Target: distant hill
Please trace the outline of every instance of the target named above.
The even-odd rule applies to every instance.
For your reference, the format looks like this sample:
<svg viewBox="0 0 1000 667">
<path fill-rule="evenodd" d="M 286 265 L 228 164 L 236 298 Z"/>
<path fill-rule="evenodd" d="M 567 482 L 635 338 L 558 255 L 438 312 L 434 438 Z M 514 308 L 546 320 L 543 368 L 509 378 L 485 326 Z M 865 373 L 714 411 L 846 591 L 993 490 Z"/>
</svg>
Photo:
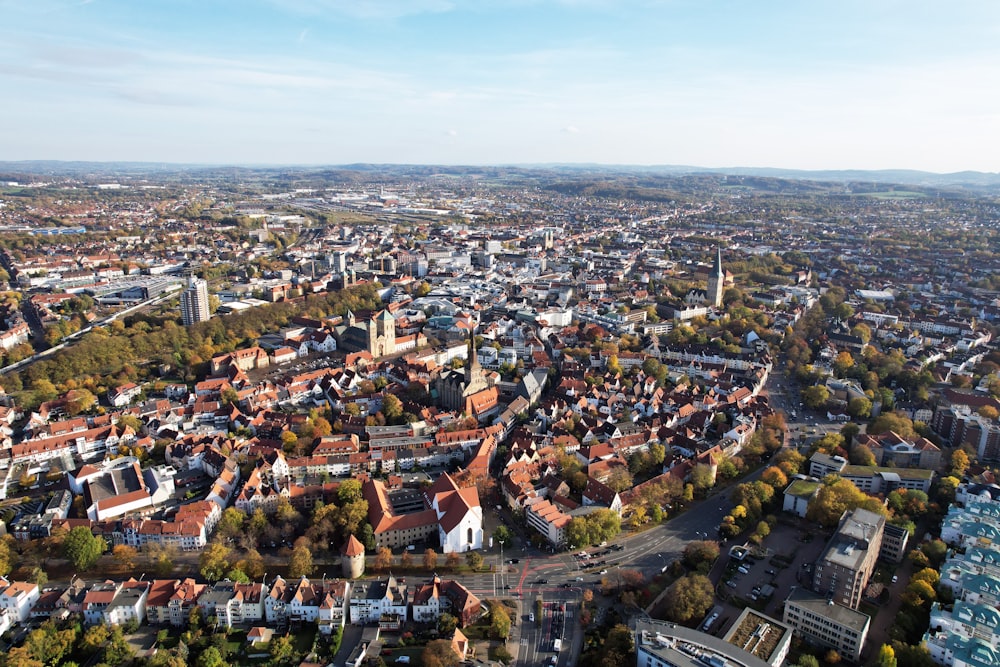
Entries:
<svg viewBox="0 0 1000 667">
<path fill-rule="evenodd" d="M 600 194 L 594 183 L 607 178 L 609 182 L 622 176 L 635 178 L 633 182 L 638 187 L 664 187 L 657 177 L 676 179 L 692 187 L 705 177 L 732 176 L 747 179 L 740 184 L 756 189 L 773 190 L 766 179 L 776 179 L 784 184 L 778 190 L 820 191 L 837 185 L 876 184 L 901 185 L 932 189 L 1000 194 L 1000 173 L 970 171 L 939 173 L 902 169 L 880 170 L 802 170 L 752 167 L 708 168 L 684 165 L 610 165 L 591 163 L 569 163 L 486 165 L 439 165 L 358 163 L 345 165 L 219 165 L 141 162 L 19 161 L 0 163 L 0 179 L 16 180 L 18 175 L 99 178 L 161 176 L 201 177 L 239 179 L 254 176 L 282 180 L 299 178 L 330 179 L 350 182 L 362 175 L 381 174 L 405 178 L 421 178 L 452 175 L 497 179 L 549 181 L 565 178 L 591 180 L 589 194 Z M 862 187 L 860 191 L 874 191 L 878 188 Z M 799 186 L 789 187 L 791 182 L 800 182 Z M 708 177 L 706 185 L 716 179 Z"/>
</svg>

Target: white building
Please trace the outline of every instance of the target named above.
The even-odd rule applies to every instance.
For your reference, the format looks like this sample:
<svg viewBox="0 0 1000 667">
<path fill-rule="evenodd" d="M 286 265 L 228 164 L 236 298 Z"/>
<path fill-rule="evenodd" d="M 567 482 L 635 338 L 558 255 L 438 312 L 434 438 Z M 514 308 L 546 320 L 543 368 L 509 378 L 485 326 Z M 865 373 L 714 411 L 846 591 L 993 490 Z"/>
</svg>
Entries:
<svg viewBox="0 0 1000 667">
<path fill-rule="evenodd" d="M 191 276 L 188 287 L 181 293 L 181 311 L 183 324 L 187 326 L 210 319 L 210 314 L 208 287 L 206 281 Z"/>
<path fill-rule="evenodd" d="M 0 610 L 9 610 L 14 621 L 23 622 L 28 619 L 31 609 L 39 599 L 40 594 L 38 584 L 25 582 L 10 582 L 3 578 L 0 579 Z"/>
</svg>

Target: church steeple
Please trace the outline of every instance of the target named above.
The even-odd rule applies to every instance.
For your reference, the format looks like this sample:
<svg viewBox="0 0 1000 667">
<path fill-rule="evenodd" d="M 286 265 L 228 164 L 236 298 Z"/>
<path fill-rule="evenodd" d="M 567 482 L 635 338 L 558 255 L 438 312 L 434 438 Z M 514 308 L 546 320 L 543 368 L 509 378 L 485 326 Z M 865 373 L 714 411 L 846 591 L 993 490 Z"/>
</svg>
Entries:
<svg viewBox="0 0 1000 667">
<path fill-rule="evenodd" d="M 725 278 L 725 274 L 722 268 L 721 253 L 721 244 L 717 249 L 717 254 L 708 278 L 708 284 L 706 294 L 706 301 L 718 309 L 722 305 Z"/>
<path fill-rule="evenodd" d="M 465 378 L 467 387 L 471 384 L 473 379 L 482 373 L 475 347 L 475 337 L 474 333 L 471 329 L 469 333 L 468 356 L 466 367 Z"/>
</svg>

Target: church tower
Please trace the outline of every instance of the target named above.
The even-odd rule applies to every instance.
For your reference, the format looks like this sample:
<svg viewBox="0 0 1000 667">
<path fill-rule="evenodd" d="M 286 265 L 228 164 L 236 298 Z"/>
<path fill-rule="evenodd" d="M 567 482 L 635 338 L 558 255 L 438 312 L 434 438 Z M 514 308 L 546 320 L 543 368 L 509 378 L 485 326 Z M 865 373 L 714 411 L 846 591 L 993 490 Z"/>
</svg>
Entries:
<svg viewBox="0 0 1000 667">
<path fill-rule="evenodd" d="M 725 274 L 722 268 L 721 257 L 721 245 L 717 250 L 717 254 L 708 278 L 708 284 L 706 294 L 706 301 L 715 307 L 721 307 L 723 302 L 723 295 L 725 278 Z"/>
<path fill-rule="evenodd" d="M 470 331 L 468 350 L 468 357 L 465 372 L 465 384 L 467 388 L 472 385 L 475 378 L 482 374 L 482 370 L 479 362 L 475 347 L 475 337 L 474 333 Z"/>
</svg>

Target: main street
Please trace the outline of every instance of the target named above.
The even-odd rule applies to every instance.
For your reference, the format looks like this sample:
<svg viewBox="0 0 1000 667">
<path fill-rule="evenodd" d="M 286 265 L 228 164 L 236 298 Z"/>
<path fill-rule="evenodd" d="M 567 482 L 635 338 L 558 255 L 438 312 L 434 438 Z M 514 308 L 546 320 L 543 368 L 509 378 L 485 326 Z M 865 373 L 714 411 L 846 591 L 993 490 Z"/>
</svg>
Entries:
<svg viewBox="0 0 1000 667">
<path fill-rule="evenodd" d="M 681 554 L 686 544 L 691 541 L 715 537 L 715 529 L 732 507 L 726 490 L 691 505 L 687 511 L 669 521 L 635 534 L 624 534 L 603 548 L 587 551 L 611 552 L 588 562 L 605 561 L 601 566 L 589 566 L 575 558 L 575 552 L 548 553 L 529 547 L 504 549 L 503 558 L 507 561 L 499 572 L 457 576 L 460 582 L 479 597 L 511 597 L 519 604 L 508 645 L 518 665 L 546 665 L 553 655 L 553 640 L 559 638 L 562 645 L 558 663 L 562 667 L 575 665 L 582 646 L 583 635 L 579 620 L 583 591 L 589 589 L 600 603 L 600 582 L 603 576 L 614 578 L 622 568 L 641 570 L 648 581 Z M 497 562 L 500 556 L 497 544 L 487 555 L 487 562 Z M 538 614 L 537 599 L 543 601 L 542 616 Z M 624 548 L 612 550 L 617 545 Z"/>
</svg>

